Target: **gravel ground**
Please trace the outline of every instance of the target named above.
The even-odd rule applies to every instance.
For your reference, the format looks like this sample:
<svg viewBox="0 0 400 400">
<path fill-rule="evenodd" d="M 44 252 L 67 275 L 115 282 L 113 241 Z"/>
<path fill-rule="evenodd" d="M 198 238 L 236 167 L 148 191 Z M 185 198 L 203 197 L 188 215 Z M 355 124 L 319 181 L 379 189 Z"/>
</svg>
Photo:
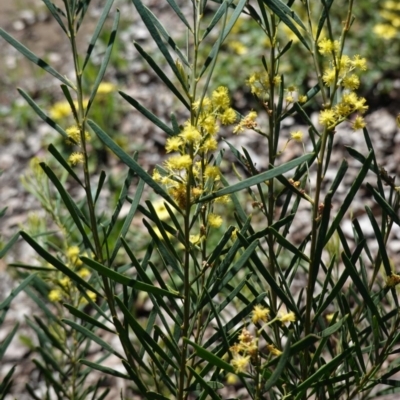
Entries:
<svg viewBox="0 0 400 400">
<path fill-rule="evenodd" d="M 19 179 L 33 156 L 43 153 L 43 143 L 53 134 L 48 126 L 31 115 L 32 121 L 21 129 L 12 114 L 11 105 L 17 97 L 15 82 L 32 95 L 47 93 L 57 88 L 57 83 L 48 76 L 39 75 L 4 41 L 0 39 L 0 51 L 3 56 L 0 61 L 0 169 L 4 171 L 0 179 L 0 205 L 9 207 L 6 217 L 1 220 L 1 233 L 7 239 L 25 224 L 29 213 L 33 211 L 41 212 L 39 204 L 22 186 Z M 53 21 L 48 16 L 39 0 L 25 0 L 22 7 L 16 2 L 0 1 L 0 26 L 9 32 L 40 56 L 46 56 L 60 73 L 70 76 L 73 67 L 65 55 L 68 49 Z M 158 116 L 167 119 L 174 105 L 168 92 L 137 56 L 132 45 L 128 45 L 123 55 L 129 62 L 129 67 L 124 71 L 117 71 L 111 67 L 108 77 L 111 81 L 123 82 L 121 89 L 144 104 Z M 385 108 L 376 108 L 366 117 L 370 134 L 375 146 L 377 159 L 391 175 L 398 175 L 400 167 L 400 132 L 396 125 L 394 116 Z M 120 128 L 123 134 L 130 135 L 140 150 L 140 161 L 145 168 L 150 168 L 164 157 L 163 146 L 165 137 L 162 133 L 154 130 L 153 126 L 136 111 L 126 114 Z M 350 146 L 365 154 L 366 150 L 362 133 L 352 133 L 348 126 L 341 125 L 335 135 L 335 144 L 331 166 L 327 173 L 327 186 L 335 178 L 337 168 L 343 158 L 349 160 L 349 172 L 339 189 L 333 203 L 333 216 L 340 206 L 359 169 L 359 164 L 347 154 L 345 146 Z M 0 370 L 0 376 L 17 361 L 18 365 L 13 396 L 20 400 L 30 399 L 24 392 L 24 385 L 27 379 L 33 380 L 37 379 L 29 358 L 30 352 L 15 338 L 8 350 Z M 25 242 L 19 241 L 5 260 L 0 260 L 0 303 L 16 284 L 6 269 L 8 263 L 16 261 L 28 263 L 34 258 L 34 252 Z M 21 333 L 30 334 L 24 323 L 24 315 L 32 315 L 36 310 L 27 296 L 22 292 L 14 302 L 0 333 L 0 343 L 17 320 L 22 324 Z M 131 43 L 134 38 L 151 49 L 155 47 L 147 36 L 147 32 L 128 2 L 117 1 L 123 16 L 128 15 L 134 22 L 120 33 L 123 43 Z M 352 213 L 358 217 L 365 234 L 371 241 L 371 249 L 374 253 L 378 249 L 374 239 L 374 234 L 364 210 L 365 205 L 370 205 L 378 216 L 380 211 L 374 204 L 364 185 L 352 207 Z M 263 144 L 255 134 L 249 132 L 243 135 L 227 138 L 236 148 L 246 147 L 261 171 L 267 167 Z M 300 210 L 292 229 L 292 238 L 296 243 L 304 238 L 309 218 L 309 209 L 305 205 Z M 395 225 L 388 247 L 389 255 L 396 266 L 400 261 L 400 228 Z M 282 133 L 282 148 L 292 130 L 302 129 L 305 133 L 308 129 L 292 119 L 286 121 Z M 304 150 L 300 144 L 291 143 L 279 160 L 284 162 L 302 154 Z M 89 35 L 98 16 L 98 8 L 94 7 L 89 23 L 82 34 Z M 108 399 L 118 398 L 118 391 L 122 383 L 115 379 L 110 379 L 113 390 Z M 111 173 L 121 171 L 121 166 L 115 160 L 110 162 Z M 349 220 L 342 228 L 348 237 L 352 237 L 351 225 Z M 165 14 L 165 22 L 173 26 L 176 21 Z M 396 99 L 390 108 L 400 110 L 400 105 Z M 154 0 L 148 4 L 162 8 L 161 3 Z M 299 278 L 297 290 L 303 287 L 305 283 Z M 366 179 L 372 184 L 376 184 L 372 175 Z M 110 360 L 111 365 L 116 368 L 118 360 Z M 306 151 L 311 150 L 311 145 L 306 143 Z M 13 74 L 18 66 L 18 78 Z"/>
</svg>

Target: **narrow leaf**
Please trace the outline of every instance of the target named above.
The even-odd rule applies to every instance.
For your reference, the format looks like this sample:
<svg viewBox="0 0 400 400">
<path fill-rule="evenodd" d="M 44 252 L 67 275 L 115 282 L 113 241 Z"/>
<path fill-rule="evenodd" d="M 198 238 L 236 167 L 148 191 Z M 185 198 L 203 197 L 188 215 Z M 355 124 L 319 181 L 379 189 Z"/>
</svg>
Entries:
<svg viewBox="0 0 400 400">
<path fill-rule="evenodd" d="M 35 274 L 31 274 L 23 280 L 19 285 L 17 288 L 14 288 L 4 301 L 0 304 L 0 310 L 7 309 L 12 301 L 21 291 L 25 289 L 26 285 L 27 287 L 35 277 Z"/>
<path fill-rule="evenodd" d="M 116 301 L 117 302 L 127 321 L 136 335 L 138 339 L 152 358 L 154 359 L 157 358 L 154 353 L 155 352 L 159 355 L 160 359 L 164 361 L 177 371 L 179 370 L 179 367 L 174 361 L 160 346 L 151 336 L 146 330 L 142 328 L 138 321 L 132 315 L 122 301 L 117 297 L 115 297 Z"/>
<path fill-rule="evenodd" d="M 123 285 L 136 288 L 136 289 L 157 295 L 167 296 L 172 297 L 179 297 L 180 299 L 181 295 L 141 282 L 131 278 L 129 278 L 124 275 L 120 274 L 112 269 L 104 266 L 96 261 L 86 257 L 79 257 L 83 262 L 91 268 L 95 270 L 103 276 L 105 276 L 114 281 Z"/>
<path fill-rule="evenodd" d="M 366 304 L 371 311 L 374 316 L 378 319 L 380 325 L 384 330 L 384 325 L 378 310 L 370 295 L 368 287 L 365 287 L 356 269 L 350 259 L 342 252 L 342 258 L 343 262 L 351 277 L 354 284 L 363 298 Z"/>
<path fill-rule="evenodd" d="M 84 187 L 83 183 L 68 163 L 58 151 L 53 144 L 50 144 L 48 148 L 49 151 L 57 160 L 67 171 L 75 180 L 81 187 Z"/>
<path fill-rule="evenodd" d="M 69 310 L 71 314 L 75 316 L 76 317 L 81 319 L 89 324 L 99 327 L 99 328 L 115 334 L 115 331 L 98 321 L 98 319 L 92 317 L 80 310 L 73 306 L 69 304 L 64 303 L 63 306 Z"/>
<path fill-rule="evenodd" d="M 181 212 L 180 208 L 176 204 L 175 202 L 163 188 L 156 182 L 152 178 L 141 166 L 126 153 L 97 125 L 93 121 L 89 120 L 88 123 L 93 130 L 102 142 L 118 157 L 130 168 L 138 174 L 155 192 L 161 196 L 170 204 L 180 212 Z"/>
<path fill-rule="evenodd" d="M 67 30 L 62 20 L 58 11 L 58 8 L 49 0 L 42 0 L 45 4 L 51 13 L 53 17 L 57 22 L 65 33 L 67 35 L 68 35 Z"/>
<path fill-rule="evenodd" d="M 289 359 L 290 355 L 290 344 L 292 336 L 292 332 L 290 331 L 289 330 L 289 335 L 287 338 L 287 342 L 284 349 L 283 353 L 280 355 L 278 363 L 274 371 L 266 382 L 264 388 L 262 389 L 266 392 L 267 392 L 274 386 L 275 386 L 279 379 Z"/>
<path fill-rule="evenodd" d="M 96 252 L 90 240 L 87 235 L 85 230 L 81 222 L 81 219 L 88 227 L 89 225 L 82 213 L 79 209 L 66 190 L 63 184 L 59 181 L 57 177 L 54 173 L 43 161 L 40 165 L 46 174 L 55 186 L 57 189 L 75 224 L 81 234 L 86 247 L 91 249 L 92 253 L 97 253 Z"/>
<path fill-rule="evenodd" d="M 183 87 L 185 87 L 185 83 L 179 72 L 178 68 L 176 66 L 174 61 L 162 39 L 151 17 L 147 8 L 143 4 L 141 0 L 132 0 L 133 3 L 141 17 L 148 31 L 157 45 L 163 55 L 165 59 L 177 78 L 179 80 Z"/>
<path fill-rule="evenodd" d="M 60 126 L 52 119 L 44 113 L 44 112 L 34 101 L 25 91 L 19 88 L 17 90 L 20 94 L 28 103 L 38 116 L 50 126 L 63 136 L 67 140 L 68 136 L 65 130 Z"/>
<path fill-rule="evenodd" d="M 87 50 L 85 59 L 82 67 L 82 71 L 84 71 L 88 61 L 89 61 L 92 52 L 95 46 L 96 42 L 103 27 L 105 21 L 107 17 L 112 6 L 114 0 L 107 0 L 106 4 L 103 6 L 103 10 L 92 36 Z"/>
<path fill-rule="evenodd" d="M 305 30 L 306 30 L 301 20 L 294 11 L 289 8 L 286 4 L 279 0 L 263 0 L 264 2 L 289 28 L 298 38 L 301 42 L 306 48 L 307 50 L 311 51 L 310 47 L 305 38 L 300 32 L 297 27 L 293 22 L 293 19 L 298 24 Z"/>
<path fill-rule="evenodd" d="M 11 342 L 19 327 L 19 323 L 18 324 L 17 322 L 12 330 L 5 338 L 1 343 L 0 346 L 0 360 L 2 359 L 6 351 L 6 350 Z"/>
<path fill-rule="evenodd" d="M 184 15 L 180 9 L 178 5 L 175 0 L 167 0 L 171 7 L 175 12 L 177 15 L 181 20 L 187 27 L 191 32 L 192 30 L 190 24 L 189 24 Z"/>
<path fill-rule="evenodd" d="M 208 384 L 203 378 L 203 377 L 196 372 L 196 370 L 195 370 L 189 366 L 188 367 L 189 369 L 200 385 L 205 391 L 210 398 L 214 400 L 221 400 L 221 397 L 217 394 L 215 392 Z"/>
<path fill-rule="evenodd" d="M 330 238 L 336 230 L 339 225 L 352 202 L 355 196 L 363 182 L 366 175 L 368 171 L 373 158 L 373 151 L 370 151 L 361 169 L 353 183 L 337 214 L 332 223 L 325 237 L 325 245 L 327 244 Z"/>
<path fill-rule="evenodd" d="M 133 200 L 127 216 L 126 216 L 122 227 L 118 235 L 118 238 L 113 250 L 112 254 L 110 258 L 110 262 L 113 263 L 122 244 L 121 240 L 122 241 L 125 237 L 129 230 L 131 226 L 132 221 L 135 214 L 141 198 L 144 188 L 144 181 L 140 180 L 138 185 L 136 189 L 135 196 Z"/>
<path fill-rule="evenodd" d="M 205 349 L 197 344 L 186 338 L 183 338 L 184 341 L 195 349 L 197 355 L 203 359 L 204 360 L 217 367 L 226 371 L 226 372 L 235 373 L 233 366 L 227 363 L 223 360 Z"/>
<path fill-rule="evenodd" d="M 153 113 L 143 106 L 136 100 L 131 97 L 125 93 L 121 91 L 117 92 L 130 104 L 134 107 L 140 112 L 147 118 L 162 130 L 170 136 L 174 136 L 175 134 L 173 130 L 163 122 L 155 115 Z"/>
<path fill-rule="evenodd" d="M 110 345 L 99 337 L 94 333 L 88 329 L 73 321 L 68 319 L 62 319 L 62 321 L 66 324 L 70 326 L 75 330 L 79 332 L 89 339 L 93 341 L 99 345 L 105 350 L 113 354 L 120 359 L 121 359 L 125 358 L 120 354 Z"/>
<path fill-rule="evenodd" d="M 244 180 L 230 186 L 224 188 L 214 193 L 205 196 L 200 199 L 199 198 L 199 202 L 203 202 L 212 200 L 221 196 L 237 192 L 250 187 L 258 184 L 272 179 L 287 172 L 312 158 L 315 154 L 311 153 L 302 156 L 272 169 L 266 171 L 257 175 Z"/>
<path fill-rule="evenodd" d="M 18 51 L 32 62 L 37 65 L 56 78 L 68 86 L 75 90 L 76 90 L 70 81 L 60 74 L 43 60 L 38 57 L 28 49 L 22 44 L 6 32 L 0 27 L 0 35 Z"/>
<path fill-rule="evenodd" d="M 311 262 L 308 256 L 306 255 L 301 251 L 294 245 L 280 234 L 278 231 L 271 227 L 269 227 L 268 230 L 270 232 L 276 237 L 278 243 L 280 244 L 285 248 L 294 254 L 298 257 L 309 263 L 310 262 Z"/>
<path fill-rule="evenodd" d="M 23 239 L 43 258 L 52 265 L 71 279 L 72 281 L 77 283 L 83 287 L 91 291 L 101 298 L 104 296 L 99 292 L 87 282 L 65 265 L 59 260 L 53 256 L 49 253 L 43 248 L 30 236 L 26 232 L 22 231 L 20 233 Z"/>
<path fill-rule="evenodd" d="M 114 21 L 107 48 L 102 61 L 100 68 L 92 89 L 89 99 L 85 114 L 88 115 L 90 109 L 96 95 L 98 89 L 102 81 L 108 64 L 110 59 L 113 47 L 115 42 L 119 21 L 120 13 L 118 9 L 115 15 Z"/>
<path fill-rule="evenodd" d="M 178 90 L 175 85 L 167 76 L 150 55 L 146 52 L 144 50 L 138 43 L 134 43 L 134 45 L 141 55 L 148 63 L 157 75 L 165 84 L 171 91 L 182 103 L 190 111 L 190 106 L 188 102 Z M 119 93 L 122 95 L 122 92 Z M 137 108 L 136 106 L 133 107 Z"/>
<path fill-rule="evenodd" d="M 105 374 L 110 375 L 128 380 L 130 380 L 130 377 L 120 372 L 108 367 L 83 359 L 82 359 L 78 361 L 80 363 L 87 366 L 91 368 L 99 371 Z"/>
</svg>

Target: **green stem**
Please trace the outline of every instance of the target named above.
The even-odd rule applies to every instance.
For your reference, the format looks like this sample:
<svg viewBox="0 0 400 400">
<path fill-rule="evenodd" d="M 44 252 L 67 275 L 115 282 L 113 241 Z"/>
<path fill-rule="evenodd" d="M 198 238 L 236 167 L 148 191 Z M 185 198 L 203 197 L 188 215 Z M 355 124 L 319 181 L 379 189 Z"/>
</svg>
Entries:
<svg viewBox="0 0 400 400">
<path fill-rule="evenodd" d="M 73 16 L 67 2 L 65 3 L 66 7 L 71 46 L 76 79 L 78 110 L 78 126 L 80 130 L 82 150 L 84 158 L 83 164 L 86 199 L 89 212 L 90 223 L 96 252 L 95 257 L 100 263 L 103 263 L 103 259 L 95 212 L 95 207 L 92 194 L 90 176 L 88 164 L 89 157 L 86 144 L 86 139 L 85 135 L 86 129 L 86 119 L 83 101 L 82 71 L 80 65 L 76 40 L 75 21 L 75 16 Z"/>
<path fill-rule="evenodd" d="M 82 150 L 84 157 L 83 167 L 84 171 L 85 190 L 90 219 L 91 229 L 96 250 L 95 259 L 102 263 L 104 262 L 101 247 L 95 212 L 95 206 L 92 195 L 89 169 L 88 164 L 89 157 L 86 145 L 86 118 L 83 100 L 82 69 L 81 71 L 79 60 L 76 40 L 75 21 L 75 17 L 72 13 L 68 2 L 64 1 L 66 9 L 69 31 L 69 35 L 72 51 L 77 86 L 78 116 L 78 125 L 80 130 Z M 115 325 L 122 326 L 117 316 L 114 299 L 114 294 L 109 281 L 106 277 L 102 277 L 105 296 Z M 129 364 L 133 370 L 137 371 L 136 365 L 134 360 L 121 339 L 121 342 Z"/>
<path fill-rule="evenodd" d="M 276 22 L 275 15 L 271 14 L 271 35 L 269 39 L 271 43 L 269 75 L 269 82 L 270 88 L 267 113 L 268 113 L 269 124 L 268 145 L 269 168 L 273 168 L 275 163 L 276 156 L 275 145 L 275 133 L 277 114 L 274 100 L 275 92 L 276 62 L 275 45 L 276 47 Z M 268 180 L 268 210 L 266 210 L 268 226 L 272 225 L 274 221 L 275 208 L 274 179 Z M 269 256 L 269 272 L 275 279 L 276 275 L 275 255 L 274 251 L 275 237 L 270 231 L 267 237 Z M 277 315 L 277 296 L 275 291 L 271 291 L 271 302 L 270 307 L 273 314 Z M 276 346 L 280 349 L 281 348 L 279 328 L 275 326 L 273 326 Z"/>
</svg>

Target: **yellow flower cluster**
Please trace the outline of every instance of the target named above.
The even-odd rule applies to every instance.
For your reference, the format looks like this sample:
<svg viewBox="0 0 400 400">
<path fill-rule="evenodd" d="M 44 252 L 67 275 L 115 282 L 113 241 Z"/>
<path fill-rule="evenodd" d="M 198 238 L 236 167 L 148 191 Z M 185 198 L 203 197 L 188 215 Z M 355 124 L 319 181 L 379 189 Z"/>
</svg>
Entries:
<svg viewBox="0 0 400 400">
<path fill-rule="evenodd" d="M 256 305 L 253 310 L 252 315 L 252 322 L 255 324 L 261 321 L 263 322 L 267 322 L 270 312 L 270 310 L 259 305 Z"/>
<path fill-rule="evenodd" d="M 169 193 L 181 208 L 186 208 L 188 199 L 192 201 L 201 195 L 207 182 L 213 183 L 219 181 L 220 177 L 219 167 L 206 164 L 208 153 L 216 150 L 218 146 L 217 136 L 220 126 L 234 123 L 237 118 L 236 113 L 230 106 L 230 100 L 227 88 L 222 86 L 214 90 L 211 95 L 193 103 L 193 110 L 195 114 L 195 122 L 187 121 L 178 135 L 168 138 L 165 147 L 167 153 L 177 153 L 170 156 L 164 163 L 164 170 L 156 168 L 153 173 L 153 179 L 167 187 Z M 208 217 L 208 226 L 216 228 L 222 224 L 222 218 L 211 213 Z M 186 192 L 188 175 L 194 178 L 190 196 Z M 217 199 L 221 202 L 227 202 L 227 197 Z"/>
<path fill-rule="evenodd" d="M 244 131 L 244 129 L 255 129 L 257 126 L 257 122 L 255 121 L 257 117 L 257 113 L 254 111 L 250 111 L 247 116 L 241 119 L 237 126 L 234 128 L 233 132 L 234 134 L 238 134 Z"/>
<path fill-rule="evenodd" d="M 70 144 L 80 145 L 81 143 L 81 132 L 79 127 L 75 125 L 66 129 L 66 132 L 68 136 L 67 143 Z M 68 162 L 73 166 L 84 162 L 84 154 L 81 152 L 74 152 L 68 157 Z M 90 140 L 90 136 L 88 132 L 85 131 L 85 139 L 86 141 Z"/>
<path fill-rule="evenodd" d="M 339 49 L 339 42 L 324 38 L 318 43 L 319 51 L 322 55 L 327 56 L 331 58 L 329 67 L 324 70 L 322 78 L 325 85 L 334 89 L 340 89 L 341 99 L 334 107 L 325 109 L 320 112 L 319 122 L 330 130 L 348 118 L 352 114 L 357 113 L 352 125 L 353 130 L 361 129 L 365 127 L 365 123 L 362 116 L 368 109 L 365 98 L 358 97 L 354 91 L 359 88 L 360 82 L 358 74 L 367 69 L 366 59 L 356 55 L 352 58 L 346 55 L 339 57 L 338 53 Z"/>
<path fill-rule="evenodd" d="M 234 368 L 236 373 L 245 372 L 250 364 L 251 360 L 256 358 L 258 351 L 258 342 L 250 332 L 244 327 L 241 333 L 238 337 L 239 342 L 233 345 L 230 349 L 232 353 L 233 357 L 230 363 Z"/>
<path fill-rule="evenodd" d="M 384 22 L 376 24 L 373 28 L 373 32 L 378 36 L 386 40 L 390 40 L 399 35 L 400 21 L 400 2 L 391 0 L 386 1 L 382 2 L 382 8 L 379 14 L 384 20 Z"/>
<path fill-rule="evenodd" d="M 67 132 L 68 138 L 67 143 L 70 144 L 75 144 L 79 145 L 81 142 L 81 136 L 80 129 L 77 125 L 73 125 L 66 129 L 66 134 Z M 85 138 L 86 140 L 90 140 L 90 134 L 87 132 L 85 132 Z"/>
<path fill-rule="evenodd" d="M 230 362 L 236 373 L 245 372 L 251 364 L 256 364 L 259 350 L 259 343 L 258 339 L 262 330 L 268 326 L 279 321 L 280 323 L 295 322 L 296 318 L 295 313 L 291 312 L 282 315 L 276 316 L 271 320 L 269 320 L 270 310 L 260 305 L 255 305 L 252 313 L 251 320 L 253 324 L 263 323 L 263 325 L 257 332 L 257 333 L 255 338 L 248 329 L 244 327 L 238 338 L 239 341 L 230 348 L 232 354 L 232 358 Z M 281 355 L 282 351 L 275 347 L 274 344 L 271 343 L 266 345 L 266 350 L 271 354 L 277 356 Z"/>
<path fill-rule="evenodd" d="M 81 295 L 76 287 L 72 283 L 69 277 L 65 276 L 55 281 L 56 287 L 49 291 L 48 297 L 51 302 L 69 301 L 77 295 L 79 304 L 86 304 L 87 302 L 86 298 Z M 82 262 L 78 256 L 82 255 L 78 246 L 74 245 L 67 248 L 65 252 L 66 258 L 67 260 L 66 265 L 77 273 L 81 278 L 85 279 L 90 277 L 91 273 L 88 269 L 82 266 Z M 85 293 L 92 301 L 96 301 L 96 294 L 89 291 Z M 83 253 L 83 255 L 87 255 L 87 253 Z"/>
<path fill-rule="evenodd" d="M 393 287 L 399 284 L 400 282 L 400 275 L 392 273 L 391 275 L 387 276 L 386 283 L 387 286 L 389 287 Z"/>
<path fill-rule="evenodd" d="M 271 85 L 270 80 L 268 73 L 264 71 L 265 72 L 255 72 L 247 79 L 246 83 L 250 88 L 252 94 L 258 97 L 262 97 L 268 93 Z M 281 78 L 278 74 L 273 79 L 273 84 L 278 86 L 281 82 Z"/>
<path fill-rule="evenodd" d="M 69 156 L 68 160 L 71 165 L 74 166 L 76 165 L 84 162 L 84 157 L 83 153 L 79 152 L 74 152 Z"/>
</svg>

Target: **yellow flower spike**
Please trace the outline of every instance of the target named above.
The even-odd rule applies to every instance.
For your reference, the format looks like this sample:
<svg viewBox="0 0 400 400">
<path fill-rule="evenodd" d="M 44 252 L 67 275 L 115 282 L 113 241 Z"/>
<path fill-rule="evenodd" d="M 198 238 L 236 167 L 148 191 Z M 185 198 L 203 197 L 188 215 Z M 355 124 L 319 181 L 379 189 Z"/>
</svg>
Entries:
<svg viewBox="0 0 400 400">
<path fill-rule="evenodd" d="M 70 286 L 71 282 L 70 278 L 66 277 L 63 278 L 59 281 L 60 285 L 64 288 L 68 288 Z"/>
<path fill-rule="evenodd" d="M 275 85 L 279 85 L 281 82 L 282 81 L 281 76 L 277 75 L 273 78 L 273 82 Z"/>
<path fill-rule="evenodd" d="M 270 310 L 260 305 L 256 305 L 253 310 L 252 315 L 252 322 L 255 324 L 261 321 L 266 322 L 267 322 L 270 312 Z"/>
<path fill-rule="evenodd" d="M 295 131 L 290 133 L 291 137 L 291 139 L 299 142 L 302 142 L 303 136 L 303 132 L 299 131 Z"/>
<path fill-rule="evenodd" d="M 183 141 L 181 137 L 177 136 L 174 136 L 169 138 L 168 137 L 165 148 L 167 153 L 173 152 L 175 151 L 179 151 L 180 147 L 183 145 Z"/>
<path fill-rule="evenodd" d="M 221 216 L 218 215 L 213 213 L 210 213 L 208 216 L 208 225 L 213 228 L 219 228 L 222 224 L 223 221 Z"/>
<path fill-rule="evenodd" d="M 275 346 L 271 344 L 272 345 L 267 345 L 266 347 L 269 352 L 273 355 L 278 356 L 282 354 L 282 351 L 278 350 Z"/>
<path fill-rule="evenodd" d="M 88 292 L 87 293 L 88 296 L 92 301 L 96 301 L 97 297 L 96 293 L 94 293 L 90 291 Z"/>
<path fill-rule="evenodd" d="M 363 71 L 367 70 L 367 65 L 366 60 L 365 58 L 361 58 L 359 55 L 355 55 L 353 58 L 352 62 L 351 60 L 351 66 L 352 64 L 353 68 Z"/>
<path fill-rule="evenodd" d="M 82 268 L 78 271 L 78 275 L 82 278 L 86 278 L 90 276 L 91 274 L 90 270 L 86 268 Z"/>
<path fill-rule="evenodd" d="M 306 95 L 300 95 L 298 99 L 298 102 L 302 104 L 307 102 L 308 99 Z"/>
<path fill-rule="evenodd" d="M 204 142 L 201 147 L 201 150 L 205 152 L 209 151 L 213 151 L 217 150 L 218 146 L 218 144 L 217 140 L 213 137 L 208 137 Z"/>
<path fill-rule="evenodd" d="M 178 156 L 173 156 L 171 157 L 167 160 L 165 162 L 166 168 L 172 171 L 172 170 L 176 170 L 180 171 L 181 170 L 188 169 L 192 164 L 192 160 L 190 156 L 188 155 L 180 155 Z"/>
<path fill-rule="evenodd" d="M 66 251 L 66 254 L 69 259 L 74 260 L 79 256 L 80 250 L 78 246 L 70 246 L 72 247 L 68 247 Z"/>
<path fill-rule="evenodd" d="M 241 333 L 238 337 L 240 343 L 249 343 L 253 341 L 253 336 L 250 331 L 245 328 L 243 328 Z"/>
<path fill-rule="evenodd" d="M 348 70 L 351 65 L 351 60 L 349 56 L 347 55 L 342 55 L 341 60 L 340 58 L 339 69 L 342 72 L 348 71 Z"/>
<path fill-rule="evenodd" d="M 152 176 L 153 180 L 157 182 L 161 182 L 162 178 L 162 177 L 158 170 L 154 168 Z"/>
<path fill-rule="evenodd" d="M 234 384 L 238 383 L 238 379 L 237 376 L 231 373 L 228 373 L 226 377 L 226 383 L 229 385 L 236 385 Z"/>
<path fill-rule="evenodd" d="M 214 203 L 227 204 L 231 201 L 231 199 L 229 195 L 224 195 L 219 197 L 214 200 Z"/>
<path fill-rule="evenodd" d="M 215 135 L 218 132 L 219 128 L 217 121 L 215 116 L 210 114 L 211 115 L 206 116 L 200 123 L 200 125 L 203 129 L 207 131 L 207 133 L 211 135 Z"/>
<path fill-rule="evenodd" d="M 52 119 L 59 120 L 63 118 L 67 117 L 72 114 L 72 111 L 70 106 L 68 102 L 66 101 L 59 101 L 61 102 L 56 102 L 51 108 L 49 112 L 49 114 Z"/>
<path fill-rule="evenodd" d="M 346 103 L 342 102 L 338 104 L 337 104 L 334 109 L 336 116 L 337 114 L 338 119 L 347 117 L 353 110 L 352 106 Z"/>
<path fill-rule="evenodd" d="M 231 41 L 227 43 L 228 47 L 232 49 L 236 54 L 241 55 L 246 54 L 248 51 L 247 47 L 242 43 L 239 41 Z"/>
<path fill-rule="evenodd" d="M 234 109 L 230 108 L 227 108 L 224 112 L 224 113 L 220 115 L 221 122 L 223 125 L 227 125 L 232 124 L 237 120 L 237 115 Z"/>
<path fill-rule="evenodd" d="M 337 52 L 340 46 L 339 41 L 331 41 L 330 39 L 324 38 L 318 42 L 318 49 L 320 54 L 325 55 L 329 55 L 333 52 Z"/>
<path fill-rule="evenodd" d="M 237 239 L 237 235 L 238 231 L 236 228 L 232 231 L 231 238 L 232 240 L 236 240 Z"/>
<path fill-rule="evenodd" d="M 202 238 L 200 234 L 195 234 L 197 235 L 190 235 L 189 240 L 193 245 L 196 245 L 200 243 Z"/>
<path fill-rule="evenodd" d="M 84 305 L 88 304 L 88 300 L 83 296 L 82 295 L 79 299 L 79 303 L 80 305 Z M 93 301 L 95 301 L 97 297 L 95 293 L 89 292 L 87 292 L 88 297 Z M 94 294 L 94 299 L 93 297 Z"/>
<path fill-rule="evenodd" d="M 278 317 L 279 321 L 283 322 L 281 323 L 290 322 L 294 322 L 296 321 L 296 317 L 294 313 L 292 312 L 290 312 L 288 313 Z"/>
<path fill-rule="evenodd" d="M 51 302 L 58 302 L 62 300 L 62 294 L 60 290 L 58 289 L 54 289 L 49 292 L 48 297 Z"/>
<path fill-rule="evenodd" d="M 250 362 L 250 356 L 243 356 L 238 354 L 237 353 L 231 361 L 231 364 L 233 367 L 236 373 L 238 373 L 245 372 Z"/>
<path fill-rule="evenodd" d="M 215 166 L 207 165 L 204 173 L 205 178 L 210 178 L 216 180 L 218 180 L 220 177 L 220 170 L 218 166 Z"/>
<path fill-rule="evenodd" d="M 80 131 L 78 126 L 74 125 L 66 129 L 66 132 L 68 136 L 68 142 L 71 143 L 71 139 L 74 143 L 79 144 L 80 142 Z"/>
<path fill-rule="evenodd" d="M 201 105 L 202 109 L 202 111 L 204 111 L 208 110 L 211 106 L 211 101 L 208 97 L 204 97 L 203 101 Z M 195 111 L 199 111 L 200 109 L 200 100 L 196 100 L 192 105 L 192 109 Z"/>
<path fill-rule="evenodd" d="M 356 93 L 352 92 L 348 93 L 345 93 L 342 97 L 342 102 L 348 104 L 352 106 L 354 106 L 358 100 Z"/>
<path fill-rule="evenodd" d="M 361 129 L 362 129 L 367 126 L 366 125 L 364 118 L 362 116 L 358 115 L 355 119 L 352 124 L 352 129 L 355 131 Z"/>
<path fill-rule="evenodd" d="M 368 109 L 368 105 L 364 104 L 366 103 L 366 99 L 364 98 L 360 98 L 355 102 L 354 106 L 355 110 L 362 114 L 364 114 Z"/>
<path fill-rule="evenodd" d="M 156 212 L 159 219 L 163 221 L 167 220 L 170 216 L 163 200 L 158 200 L 160 201 L 157 201 L 152 204 Z"/>
<path fill-rule="evenodd" d="M 180 139 L 181 137 L 185 143 L 190 143 L 188 144 L 194 143 L 200 141 L 201 137 L 202 137 L 201 134 L 198 129 L 194 126 L 187 122 L 183 130 L 179 135 Z"/>
<path fill-rule="evenodd" d="M 360 84 L 360 80 L 358 76 L 354 74 L 350 74 L 352 75 L 347 76 L 343 79 L 342 84 L 345 89 L 354 90 L 358 89 L 358 88 Z"/>
<path fill-rule="evenodd" d="M 335 80 L 336 74 L 335 69 L 333 68 L 328 68 L 330 69 L 325 70 L 323 75 L 322 78 L 322 79 L 326 86 L 329 86 L 333 84 Z"/>
<path fill-rule="evenodd" d="M 198 198 L 199 198 L 202 193 L 203 195 L 203 191 L 204 192 L 202 188 L 198 187 L 194 187 L 193 189 L 192 187 L 192 194 L 193 198 L 197 199 Z"/>
<path fill-rule="evenodd" d="M 228 108 L 230 104 L 230 100 L 227 87 L 223 86 L 221 86 L 212 92 L 212 100 L 214 107 L 224 109 Z"/>
<path fill-rule="evenodd" d="M 386 285 L 389 287 L 393 287 L 399 284 L 400 282 L 400 275 L 399 275 L 392 273 L 391 275 L 387 276 L 386 281 Z"/>
<path fill-rule="evenodd" d="M 322 125 L 330 127 L 331 126 L 335 124 L 336 120 L 336 116 L 334 110 L 330 109 L 326 109 L 328 110 L 323 110 L 320 112 L 319 121 L 321 124 Z"/>
<path fill-rule="evenodd" d="M 255 120 L 257 117 L 257 113 L 254 111 L 250 111 L 247 116 L 244 117 L 234 129 L 233 132 L 234 134 L 238 134 L 244 131 L 245 128 L 251 129 L 255 129 L 257 127 L 257 123 Z"/>
<path fill-rule="evenodd" d="M 285 101 L 290 104 L 294 102 L 294 97 L 292 95 L 288 95 L 287 97 L 286 95 Z"/>
<path fill-rule="evenodd" d="M 329 313 L 331 314 L 327 314 L 325 317 L 325 319 L 328 320 L 326 321 L 330 323 L 333 319 L 334 315 L 334 313 Z"/>
<path fill-rule="evenodd" d="M 102 95 L 110 93 L 114 91 L 115 91 L 116 87 L 115 85 L 109 82 L 101 82 L 99 86 L 97 92 L 98 94 Z"/>
<path fill-rule="evenodd" d="M 187 200 L 186 195 L 186 185 L 184 184 L 179 184 L 174 187 L 170 188 L 168 192 L 172 196 L 179 206 L 183 209 L 186 207 Z"/>
<path fill-rule="evenodd" d="M 385 40 L 390 40 L 394 38 L 397 34 L 397 29 L 390 24 L 384 23 L 386 24 L 376 24 L 373 28 L 373 32 L 378 36 Z"/>
<path fill-rule="evenodd" d="M 77 165 L 77 164 L 85 162 L 84 161 L 84 157 L 83 153 L 79 152 L 73 152 L 68 159 L 69 163 L 73 166 Z"/>
</svg>

